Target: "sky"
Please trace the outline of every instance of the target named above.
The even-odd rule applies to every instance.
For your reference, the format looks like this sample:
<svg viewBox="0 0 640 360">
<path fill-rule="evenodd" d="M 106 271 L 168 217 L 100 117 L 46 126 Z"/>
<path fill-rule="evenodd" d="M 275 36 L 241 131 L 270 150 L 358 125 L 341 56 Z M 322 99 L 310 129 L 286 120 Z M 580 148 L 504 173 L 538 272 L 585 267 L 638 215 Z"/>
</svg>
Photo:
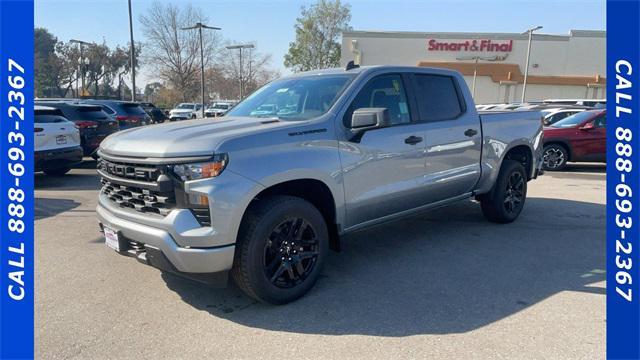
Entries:
<svg viewBox="0 0 640 360">
<path fill-rule="evenodd" d="M 533 26 L 542 25 L 541 33 L 567 35 L 570 29 L 591 30 L 604 30 L 606 26 L 605 18 L 606 0 L 551 1 L 487 0 L 445 1 L 417 0 L 352 0 L 345 2 L 351 5 L 352 20 L 350 24 L 354 30 L 473 32 L 511 32 L 520 33 Z M 222 28 L 220 36 L 237 43 L 254 42 L 260 52 L 272 55 L 271 67 L 287 73 L 283 63 L 289 44 L 295 38 L 294 25 L 302 6 L 308 6 L 316 1 L 254 0 L 210 0 L 206 1 L 164 0 L 132 0 L 135 42 L 144 42 L 139 16 L 145 13 L 154 1 L 179 5 L 189 3 L 202 9 L 209 18 L 208 25 Z M 45 27 L 63 42 L 72 38 L 100 43 L 104 40 L 110 46 L 120 45 L 125 46 L 129 40 L 128 6 L 126 0 L 35 0 L 35 27 Z M 140 87 L 154 79 L 143 67 L 136 85 Z"/>
</svg>

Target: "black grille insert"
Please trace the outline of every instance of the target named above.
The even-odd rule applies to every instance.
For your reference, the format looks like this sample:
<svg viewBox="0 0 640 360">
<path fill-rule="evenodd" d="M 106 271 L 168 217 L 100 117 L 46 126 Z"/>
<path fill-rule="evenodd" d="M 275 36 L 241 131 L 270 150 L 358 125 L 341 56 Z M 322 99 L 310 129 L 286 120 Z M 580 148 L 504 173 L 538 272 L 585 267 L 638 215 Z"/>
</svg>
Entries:
<svg viewBox="0 0 640 360">
<path fill-rule="evenodd" d="M 161 216 L 167 216 L 173 209 L 182 208 L 189 209 L 194 215 L 201 226 L 211 226 L 210 212 L 208 207 L 196 207 L 188 205 L 187 197 L 178 181 L 172 180 L 166 166 L 159 166 L 112 162 L 100 159 L 98 165 L 99 172 L 102 176 L 101 182 L 102 186 L 101 192 L 107 196 L 111 201 L 124 208 L 129 208 L 144 213 Z"/>
</svg>

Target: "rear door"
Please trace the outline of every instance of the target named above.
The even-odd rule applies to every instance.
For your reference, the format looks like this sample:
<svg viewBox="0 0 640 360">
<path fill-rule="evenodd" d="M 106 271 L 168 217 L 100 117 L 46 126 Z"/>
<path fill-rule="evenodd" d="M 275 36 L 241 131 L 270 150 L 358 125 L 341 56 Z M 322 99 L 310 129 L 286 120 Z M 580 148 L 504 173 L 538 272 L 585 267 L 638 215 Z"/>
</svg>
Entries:
<svg viewBox="0 0 640 360">
<path fill-rule="evenodd" d="M 472 191 L 480 176 L 480 165 L 482 138 L 480 119 L 474 108 L 467 109 L 462 86 L 455 77 L 447 75 L 424 73 L 414 73 L 413 78 L 414 92 L 418 109 L 418 122 L 424 124 L 426 133 L 425 142 L 426 149 L 425 166 L 425 186 L 431 203 L 455 197 Z"/>
</svg>

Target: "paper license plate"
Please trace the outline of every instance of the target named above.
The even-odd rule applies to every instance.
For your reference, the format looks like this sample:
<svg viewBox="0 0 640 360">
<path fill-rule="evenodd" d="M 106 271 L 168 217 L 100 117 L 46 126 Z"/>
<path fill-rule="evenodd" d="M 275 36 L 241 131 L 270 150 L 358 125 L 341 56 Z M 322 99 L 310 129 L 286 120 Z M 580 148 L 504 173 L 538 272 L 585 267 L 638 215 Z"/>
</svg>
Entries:
<svg viewBox="0 0 640 360">
<path fill-rule="evenodd" d="M 104 230 L 105 240 L 106 245 L 110 248 L 117 251 L 120 251 L 118 235 L 116 231 L 105 226 L 103 229 Z"/>
</svg>

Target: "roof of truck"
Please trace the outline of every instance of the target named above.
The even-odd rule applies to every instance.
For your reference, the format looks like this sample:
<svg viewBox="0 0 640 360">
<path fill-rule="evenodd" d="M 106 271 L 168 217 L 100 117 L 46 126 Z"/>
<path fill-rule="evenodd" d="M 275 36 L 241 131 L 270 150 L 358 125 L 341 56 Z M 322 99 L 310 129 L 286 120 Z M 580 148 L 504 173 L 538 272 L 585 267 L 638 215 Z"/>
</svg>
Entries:
<svg viewBox="0 0 640 360">
<path fill-rule="evenodd" d="M 456 72 L 455 70 L 441 68 L 417 66 L 393 65 L 373 65 L 371 66 L 358 66 L 348 70 L 344 68 L 333 68 L 317 70 L 314 70 L 296 73 L 286 76 L 286 78 L 290 78 L 315 75 L 338 74 L 358 74 L 366 71 L 382 69 L 387 69 L 391 71 L 405 71 L 418 70 L 422 71 L 426 70 Z"/>
</svg>

